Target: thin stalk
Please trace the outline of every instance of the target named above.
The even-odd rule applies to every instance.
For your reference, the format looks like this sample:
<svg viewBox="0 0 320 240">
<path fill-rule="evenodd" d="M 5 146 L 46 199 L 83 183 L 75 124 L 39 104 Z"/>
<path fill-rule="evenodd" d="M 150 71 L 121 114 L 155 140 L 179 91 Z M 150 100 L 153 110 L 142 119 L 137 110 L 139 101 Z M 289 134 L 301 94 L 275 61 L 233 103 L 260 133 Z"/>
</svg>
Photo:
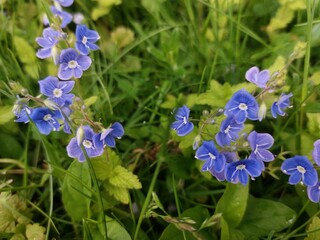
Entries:
<svg viewBox="0 0 320 240">
<path fill-rule="evenodd" d="M 310 61 L 311 43 L 312 35 L 312 31 L 313 11 L 314 13 L 313 5 L 314 1 L 309 0 L 307 3 L 307 43 L 305 56 L 304 63 L 304 67 L 303 78 L 301 94 L 301 101 L 302 103 L 305 99 L 307 95 L 309 69 Z M 303 128 L 304 118 L 304 108 L 302 105 L 300 112 L 300 130 L 302 133 Z M 302 134 L 300 137 L 300 142 L 302 142 Z"/>
</svg>

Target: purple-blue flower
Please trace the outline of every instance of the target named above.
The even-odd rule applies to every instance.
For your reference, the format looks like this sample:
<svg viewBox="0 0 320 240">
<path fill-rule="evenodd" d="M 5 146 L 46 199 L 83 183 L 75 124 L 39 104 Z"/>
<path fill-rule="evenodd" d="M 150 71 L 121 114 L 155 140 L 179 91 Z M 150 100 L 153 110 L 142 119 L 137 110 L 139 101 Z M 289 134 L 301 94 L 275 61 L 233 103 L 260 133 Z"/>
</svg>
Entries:
<svg viewBox="0 0 320 240">
<path fill-rule="evenodd" d="M 49 108 L 41 107 L 40 107 L 38 108 L 33 109 L 30 115 L 30 119 L 35 123 L 38 129 L 41 134 L 47 135 L 52 131 L 58 131 L 60 127 L 60 126 L 59 120 L 62 120 L 62 116 L 59 110 L 50 110 Z"/>
<path fill-rule="evenodd" d="M 65 28 L 72 20 L 72 16 L 71 14 L 67 12 L 62 10 L 63 9 L 59 9 L 54 6 L 51 6 L 50 8 L 52 13 L 54 14 L 52 15 L 58 16 L 61 20 L 62 21 L 61 24 L 61 28 Z"/>
<path fill-rule="evenodd" d="M 312 187 L 308 186 L 307 189 L 307 193 L 310 200 L 315 203 L 319 203 L 320 201 L 320 183 L 319 180 L 315 186 L 310 186 Z"/>
<path fill-rule="evenodd" d="M 286 159 L 283 163 L 281 167 L 281 169 L 285 174 L 290 175 L 289 179 L 289 183 L 293 185 L 297 184 L 301 181 L 307 186 L 315 186 L 318 180 L 318 175 L 315 169 L 306 156 L 294 156 L 294 157 Z"/>
<path fill-rule="evenodd" d="M 74 1 L 75 0 L 53 0 L 58 3 L 62 6 L 64 7 L 68 7 L 72 5 Z"/>
<path fill-rule="evenodd" d="M 275 118 L 278 116 L 276 115 L 285 116 L 286 113 L 283 111 L 287 108 L 290 107 L 290 99 L 293 95 L 292 93 L 286 94 L 282 93 L 278 100 L 279 101 L 276 101 L 272 104 L 271 109 L 272 116 Z"/>
<path fill-rule="evenodd" d="M 203 143 L 197 150 L 195 156 L 195 158 L 200 160 L 205 161 L 205 162 L 202 168 L 202 171 L 209 171 L 213 168 L 215 172 L 222 172 L 225 166 L 226 160 L 224 155 L 222 154 L 217 150 L 213 141 L 203 141 Z"/>
<path fill-rule="evenodd" d="M 37 51 L 36 56 L 40 58 L 41 59 L 43 59 L 51 57 L 55 57 L 53 53 L 53 49 L 58 42 L 59 42 L 62 35 L 61 34 L 59 31 L 56 31 L 50 27 L 49 28 L 45 28 L 42 33 L 43 37 L 38 37 L 37 36 L 36 41 L 42 48 Z"/>
<path fill-rule="evenodd" d="M 175 130 L 176 130 L 178 136 L 184 136 L 188 134 L 193 130 L 194 126 L 192 122 L 189 122 L 189 117 L 190 109 L 186 106 L 185 105 L 180 108 L 177 109 L 174 116 L 177 121 L 176 121 L 171 124 L 171 128 Z"/>
<path fill-rule="evenodd" d="M 66 102 L 66 101 L 71 102 L 74 95 L 69 93 L 73 88 L 75 83 L 74 81 L 59 81 L 57 77 L 49 76 L 44 79 L 39 81 L 40 88 L 40 92 L 46 96 L 48 97 L 48 99 L 58 104 L 58 106 L 62 107 Z"/>
<path fill-rule="evenodd" d="M 90 66 L 92 62 L 91 58 L 87 56 L 81 55 L 78 54 L 76 50 L 70 48 L 68 49 L 62 50 L 60 57 L 60 64 L 58 72 L 58 77 L 62 80 L 68 80 L 72 78 L 72 77 L 79 78 L 82 76 L 84 70 L 87 70 Z"/>
<path fill-rule="evenodd" d="M 233 183 L 237 183 L 239 182 L 244 185 L 248 184 L 249 176 L 253 178 L 256 177 L 260 176 L 263 169 L 261 165 L 258 161 L 251 159 L 246 159 L 244 160 L 240 160 L 235 162 L 229 163 L 226 166 L 226 180 Z"/>
<path fill-rule="evenodd" d="M 124 135 L 124 131 L 123 126 L 118 122 L 113 123 L 108 129 L 105 129 L 100 133 L 94 136 L 93 140 L 96 146 L 102 147 L 103 149 L 104 145 L 106 145 L 110 147 L 115 147 L 116 143 L 115 140 L 116 138 L 119 139 Z"/>
<path fill-rule="evenodd" d="M 83 146 L 86 152 L 89 157 L 95 157 L 99 156 L 104 152 L 103 148 L 96 146 L 93 140 L 94 136 L 98 135 L 94 132 L 90 126 L 81 126 L 82 130 L 83 130 L 82 134 L 81 139 L 76 140 L 78 139 L 76 137 L 72 138 L 68 145 L 67 146 L 67 150 L 68 156 L 72 158 L 76 158 L 81 162 L 85 161 L 85 157 L 81 149 L 81 145 Z"/>
<path fill-rule="evenodd" d="M 320 139 L 314 142 L 314 148 L 312 152 L 312 155 L 313 159 L 318 166 L 320 166 Z"/>
<path fill-rule="evenodd" d="M 237 123 L 234 118 L 233 116 L 230 116 L 221 123 L 220 130 L 221 131 L 216 134 L 215 138 L 219 146 L 223 147 L 224 146 L 229 146 L 231 142 L 232 141 L 236 141 L 234 140 L 238 139 L 238 133 L 243 129 L 244 125 L 243 123 Z"/>
<path fill-rule="evenodd" d="M 224 156 L 226 160 L 226 164 L 236 161 L 238 161 L 238 155 L 234 152 L 229 152 L 221 151 L 220 154 L 222 154 Z M 214 168 L 209 169 L 210 173 L 219 181 L 223 181 L 227 178 L 225 178 L 226 166 L 221 172 L 217 172 Z"/>
<path fill-rule="evenodd" d="M 239 123 L 244 123 L 247 118 L 251 120 L 256 120 L 258 119 L 258 115 L 259 107 L 257 102 L 255 98 L 243 88 L 235 93 L 226 105 L 225 110 L 224 112 L 226 116 L 233 116 L 236 122 Z"/>
<path fill-rule="evenodd" d="M 269 80 L 270 79 L 269 70 L 265 70 L 259 71 L 259 68 L 255 66 L 251 68 L 246 72 L 245 77 L 248 81 L 253 83 L 259 87 L 262 88 L 266 88 L 266 84 Z"/>
<path fill-rule="evenodd" d="M 88 29 L 87 26 L 83 25 L 77 25 L 75 35 L 76 33 L 76 41 L 75 46 L 78 51 L 82 54 L 84 55 L 88 55 L 90 50 L 96 50 L 100 48 L 95 44 L 94 44 L 98 39 L 99 41 L 100 37 L 98 33 L 96 31 Z"/>
<path fill-rule="evenodd" d="M 273 145 L 274 141 L 273 137 L 270 134 L 266 133 L 257 133 L 256 131 L 252 131 L 249 135 L 247 139 L 249 143 L 252 150 L 252 151 L 249 157 L 251 159 L 255 159 L 260 161 L 269 162 L 273 160 L 274 160 L 274 156 L 268 149 Z"/>
</svg>

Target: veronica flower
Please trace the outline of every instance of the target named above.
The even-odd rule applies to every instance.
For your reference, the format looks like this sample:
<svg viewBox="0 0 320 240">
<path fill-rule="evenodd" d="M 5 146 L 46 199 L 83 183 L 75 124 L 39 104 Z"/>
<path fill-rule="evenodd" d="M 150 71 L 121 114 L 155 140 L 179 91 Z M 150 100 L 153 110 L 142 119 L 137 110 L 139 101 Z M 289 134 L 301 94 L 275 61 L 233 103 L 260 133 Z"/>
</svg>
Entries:
<svg viewBox="0 0 320 240">
<path fill-rule="evenodd" d="M 266 88 L 266 84 L 269 80 L 270 79 L 269 70 L 265 70 L 259 71 L 259 68 L 255 66 L 251 68 L 246 72 L 245 77 L 248 81 L 253 83 L 259 87 L 262 88 Z"/>
<path fill-rule="evenodd" d="M 90 126 L 83 126 L 81 127 L 83 132 L 81 137 L 78 141 L 76 137 L 72 138 L 68 145 L 67 146 L 67 150 L 68 156 L 72 158 L 76 158 L 81 162 L 85 161 L 85 157 L 81 149 L 81 145 L 83 146 L 88 156 L 89 157 L 93 157 L 100 156 L 103 152 L 103 148 L 99 147 L 95 145 L 93 139 L 96 135 Z"/>
<path fill-rule="evenodd" d="M 307 193 L 310 200 L 315 203 L 319 203 L 320 201 L 320 182 L 318 181 L 316 185 L 310 187 L 309 185 L 307 188 Z"/>
<path fill-rule="evenodd" d="M 244 159 L 246 160 L 242 160 L 230 163 L 226 165 L 226 180 L 233 183 L 237 183 L 239 182 L 244 185 L 248 184 L 249 176 L 253 178 L 256 177 L 260 176 L 263 169 L 262 168 L 260 163 L 259 162 L 252 159 Z"/>
<path fill-rule="evenodd" d="M 60 32 L 58 31 L 56 31 L 50 27 L 49 28 L 45 28 L 42 33 L 43 37 L 38 37 L 37 36 L 36 41 L 42 48 L 37 51 L 36 56 L 40 58 L 41 59 L 43 59 L 53 57 L 55 61 L 56 59 L 54 48 L 57 43 L 58 43 L 62 36 Z"/>
<path fill-rule="evenodd" d="M 75 46 L 78 51 L 82 54 L 84 55 L 88 55 L 90 50 L 96 50 L 100 48 L 95 44 L 94 44 L 98 39 L 99 41 L 100 37 L 96 31 L 88 29 L 85 25 L 77 25 L 76 30 L 76 41 Z"/>
<path fill-rule="evenodd" d="M 62 10 L 63 9 L 59 9 L 54 6 L 52 6 L 50 7 L 52 14 L 53 12 L 53 15 L 57 16 L 61 19 L 62 23 L 61 24 L 61 28 L 65 28 L 72 20 L 72 16 L 71 14 L 67 12 Z"/>
<path fill-rule="evenodd" d="M 220 154 L 221 154 L 225 157 L 226 161 L 226 166 L 229 163 L 236 161 L 239 159 L 236 153 L 234 152 L 229 152 L 221 151 Z M 226 179 L 225 175 L 226 171 L 226 167 L 224 167 L 224 168 L 221 172 L 217 172 L 214 168 L 209 169 L 210 173 L 219 181 L 224 181 Z"/>
<path fill-rule="evenodd" d="M 74 95 L 69 93 L 73 88 L 75 83 L 74 81 L 59 81 L 57 77 L 49 76 L 44 79 L 39 81 L 40 88 L 40 92 L 46 96 L 48 97 L 48 99 L 58 104 L 58 106 L 62 107 L 64 105 L 66 101 L 71 102 Z"/>
<path fill-rule="evenodd" d="M 249 143 L 252 150 L 252 151 L 249 157 L 251 159 L 255 159 L 260 161 L 269 162 L 273 160 L 274 160 L 274 156 L 268 149 L 273 145 L 274 141 L 273 137 L 270 134 L 266 133 L 258 133 L 254 131 L 249 134 L 248 138 L 247 138 Z"/>
<path fill-rule="evenodd" d="M 272 104 L 271 109 L 272 116 L 275 118 L 278 116 L 276 115 L 285 116 L 286 113 L 283 111 L 287 108 L 290 107 L 290 99 L 293 95 L 294 94 L 290 93 L 286 95 L 287 94 L 282 93 L 278 100 L 279 101 L 276 101 Z"/>
<path fill-rule="evenodd" d="M 84 70 L 87 70 L 90 66 L 92 62 L 91 58 L 87 56 L 81 55 L 78 54 L 75 49 L 70 48 L 68 49 L 62 50 L 60 57 L 60 64 L 58 72 L 58 77 L 63 80 L 68 80 L 72 78 L 72 77 L 79 78 L 82 76 Z"/>
<path fill-rule="evenodd" d="M 243 129 L 244 125 L 243 123 L 237 123 L 233 116 L 230 116 L 221 123 L 220 128 L 220 132 L 217 133 L 215 137 L 215 138 L 217 142 L 221 147 L 230 145 L 231 141 L 236 141 L 234 140 L 238 139 L 238 133 Z"/>
<path fill-rule="evenodd" d="M 320 166 L 320 139 L 314 142 L 314 148 L 312 152 L 312 155 L 313 159 L 318 166 Z"/>
<path fill-rule="evenodd" d="M 255 98 L 243 88 L 235 93 L 226 105 L 225 110 L 225 115 L 228 116 L 233 116 L 236 122 L 240 124 L 240 123 L 244 123 L 246 119 L 247 118 L 251 120 L 256 120 L 258 119 L 258 115 L 259 107 L 257 102 Z"/>
<path fill-rule="evenodd" d="M 13 109 L 12 113 L 13 112 L 17 119 L 16 118 L 15 122 L 19 122 L 28 123 L 30 120 L 30 115 L 32 111 L 32 108 L 30 108 L 25 104 L 21 104 L 20 106 L 19 99 L 15 105 L 14 105 Z"/>
<path fill-rule="evenodd" d="M 72 5 L 74 1 L 75 0 L 53 0 L 58 3 L 62 6 L 64 7 L 68 7 Z"/>
<path fill-rule="evenodd" d="M 176 111 L 174 116 L 177 121 L 176 121 L 171 124 L 171 128 L 175 130 L 176 130 L 178 136 L 184 136 L 188 134 L 193 130 L 194 126 L 192 122 L 189 122 L 189 117 L 190 109 L 186 106 L 184 105 Z"/>
<path fill-rule="evenodd" d="M 60 126 L 59 120 L 62 120 L 62 116 L 59 110 L 51 110 L 48 108 L 43 107 L 34 108 L 30 115 L 31 120 L 35 123 L 40 133 L 47 135 L 52 131 L 58 131 Z"/>
<path fill-rule="evenodd" d="M 218 151 L 215 146 L 213 141 L 203 141 L 203 144 L 198 148 L 194 157 L 205 162 L 202 168 L 202 171 L 210 171 L 210 169 L 214 169 L 214 171 L 219 172 L 223 171 L 226 161 L 225 156 Z"/>
<path fill-rule="evenodd" d="M 294 185 L 301 181 L 307 186 L 315 186 L 318 180 L 318 175 L 312 164 L 310 162 L 305 156 L 294 156 L 296 157 L 289 158 L 284 161 L 281 167 L 281 169 L 285 174 L 290 175 L 289 179 L 289 183 L 293 185 Z"/>
<path fill-rule="evenodd" d="M 123 126 L 118 122 L 116 122 L 108 128 L 103 130 L 102 133 L 100 133 L 94 136 L 93 140 L 96 146 L 102 147 L 102 149 L 104 145 L 106 145 L 110 147 L 115 147 L 116 143 L 115 140 L 116 138 L 119 139 L 123 136 L 124 132 Z"/>
</svg>

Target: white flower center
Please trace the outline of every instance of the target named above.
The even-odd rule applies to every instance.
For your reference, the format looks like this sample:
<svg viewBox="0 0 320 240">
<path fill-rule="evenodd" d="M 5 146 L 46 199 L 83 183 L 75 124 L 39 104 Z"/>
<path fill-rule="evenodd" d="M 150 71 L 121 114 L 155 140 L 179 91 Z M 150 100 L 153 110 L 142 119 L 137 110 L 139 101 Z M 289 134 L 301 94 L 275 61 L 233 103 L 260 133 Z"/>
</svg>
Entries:
<svg viewBox="0 0 320 240">
<path fill-rule="evenodd" d="M 43 118 L 43 120 L 48 121 L 52 119 L 52 115 L 50 114 L 46 114 Z"/>
<path fill-rule="evenodd" d="M 236 170 L 242 170 L 246 168 L 247 167 L 243 164 L 239 165 L 236 167 Z"/>
<path fill-rule="evenodd" d="M 53 94 L 56 98 L 60 98 L 62 95 L 62 90 L 58 88 L 56 88 L 53 90 Z"/>
<path fill-rule="evenodd" d="M 240 103 L 239 106 L 238 106 L 240 110 L 247 110 L 248 108 L 246 104 L 244 103 Z"/>
<path fill-rule="evenodd" d="M 187 124 L 187 118 L 185 117 L 183 117 L 183 120 L 184 124 Z"/>
<path fill-rule="evenodd" d="M 216 159 L 215 155 L 213 155 L 213 154 L 209 152 L 209 157 L 214 160 Z"/>
<path fill-rule="evenodd" d="M 231 126 L 229 125 L 224 131 L 225 135 L 226 134 L 230 131 Z"/>
<path fill-rule="evenodd" d="M 83 142 L 83 146 L 86 148 L 92 148 L 92 142 L 88 140 L 84 140 Z"/>
<path fill-rule="evenodd" d="M 73 60 L 72 60 L 68 62 L 68 68 L 69 68 L 73 69 L 77 67 L 78 65 L 77 61 Z"/>
<path fill-rule="evenodd" d="M 82 43 L 85 44 L 87 43 L 87 37 L 85 35 L 82 40 Z"/>
<path fill-rule="evenodd" d="M 301 166 L 297 166 L 297 170 L 301 173 L 303 174 L 307 171 L 306 170 L 305 168 Z"/>
</svg>

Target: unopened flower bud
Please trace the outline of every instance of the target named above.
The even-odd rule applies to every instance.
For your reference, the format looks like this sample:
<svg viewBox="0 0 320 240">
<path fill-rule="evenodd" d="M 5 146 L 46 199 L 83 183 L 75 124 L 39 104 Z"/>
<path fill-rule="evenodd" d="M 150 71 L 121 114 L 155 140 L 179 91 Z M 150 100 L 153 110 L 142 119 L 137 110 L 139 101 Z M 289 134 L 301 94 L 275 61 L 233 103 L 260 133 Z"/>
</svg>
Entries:
<svg viewBox="0 0 320 240">
<path fill-rule="evenodd" d="M 77 144 L 80 146 L 84 139 L 84 130 L 82 125 L 77 129 L 76 136 Z"/>
<path fill-rule="evenodd" d="M 194 150 L 198 149 L 200 144 L 201 138 L 201 136 L 199 135 L 197 135 L 194 140 L 193 145 L 193 150 Z"/>
<path fill-rule="evenodd" d="M 28 90 L 26 88 L 22 88 L 20 92 L 21 94 L 21 95 L 25 96 L 28 95 Z"/>
<path fill-rule="evenodd" d="M 42 102 L 46 105 L 45 106 L 52 110 L 58 110 L 59 108 L 59 106 L 57 105 L 58 104 L 50 100 L 46 99 Z"/>
<path fill-rule="evenodd" d="M 259 121 L 263 121 L 261 120 L 264 119 L 266 115 L 267 108 L 265 103 L 263 102 L 260 106 L 258 114 L 258 117 Z"/>
</svg>

